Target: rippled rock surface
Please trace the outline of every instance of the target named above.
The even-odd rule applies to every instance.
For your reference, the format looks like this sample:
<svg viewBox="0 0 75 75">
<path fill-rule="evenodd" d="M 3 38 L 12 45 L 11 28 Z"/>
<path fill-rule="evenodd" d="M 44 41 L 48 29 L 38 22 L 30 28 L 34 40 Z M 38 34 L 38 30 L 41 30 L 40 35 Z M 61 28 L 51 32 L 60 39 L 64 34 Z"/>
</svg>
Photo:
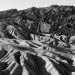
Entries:
<svg viewBox="0 0 75 75">
<path fill-rule="evenodd" d="M 44 8 L 38 8 L 34 7 L 27 9 L 18 11 L 17 9 L 12 9 L 0 12 L 0 75 L 75 75 L 75 7 L 73 6 L 64 6 L 52 5 L 52 6 Z"/>
</svg>

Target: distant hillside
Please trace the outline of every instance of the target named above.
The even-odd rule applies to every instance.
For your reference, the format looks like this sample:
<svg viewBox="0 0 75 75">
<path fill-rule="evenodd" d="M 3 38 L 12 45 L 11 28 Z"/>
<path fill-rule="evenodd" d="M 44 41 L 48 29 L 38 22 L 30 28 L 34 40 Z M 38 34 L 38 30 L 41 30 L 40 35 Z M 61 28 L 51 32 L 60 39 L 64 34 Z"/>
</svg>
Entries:
<svg viewBox="0 0 75 75">
<path fill-rule="evenodd" d="M 71 36 L 75 34 L 75 7 L 73 6 L 62 6 L 54 5 L 44 8 L 38 8 L 34 7 L 23 10 L 18 11 L 17 9 L 12 9 L 4 11 L 0 11 L 0 28 L 1 26 L 0 30 L 2 34 L 4 32 L 5 33 L 7 37 L 10 36 L 6 34 L 7 32 L 6 30 L 8 25 L 10 25 L 14 27 L 15 27 L 15 30 L 17 27 L 17 32 L 25 38 L 26 36 L 27 35 L 28 35 L 25 29 L 26 29 L 26 27 L 30 29 L 34 32 L 45 33 L 43 34 L 48 33 L 46 34 L 51 33 L 61 35 L 63 34 L 67 36 Z M 26 34 L 26 35 L 24 34 L 25 32 Z"/>
</svg>

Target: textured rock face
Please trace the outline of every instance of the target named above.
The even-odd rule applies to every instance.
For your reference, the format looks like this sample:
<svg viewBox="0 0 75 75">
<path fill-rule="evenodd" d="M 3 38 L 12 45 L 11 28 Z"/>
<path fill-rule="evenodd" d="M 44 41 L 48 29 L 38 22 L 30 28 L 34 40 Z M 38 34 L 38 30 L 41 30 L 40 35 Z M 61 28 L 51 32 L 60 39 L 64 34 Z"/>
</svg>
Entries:
<svg viewBox="0 0 75 75">
<path fill-rule="evenodd" d="M 44 23 L 42 22 L 40 25 L 41 30 L 40 28 L 41 32 L 42 33 L 49 33 L 50 29 L 50 24 Z"/>
<path fill-rule="evenodd" d="M 28 9 L 19 11 L 15 9 L 13 9 L 5 11 L 1 11 L 0 14 L 0 75 L 75 75 L 75 7 L 71 6 L 64 6 L 52 5 L 52 6 L 44 8 L 37 8 L 33 7 Z"/>
<path fill-rule="evenodd" d="M 52 74 L 56 75 L 54 74 L 60 75 L 64 74 L 65 75 L 67 74 L 72 75 L 72 73 L 75 73 L 75 48 L 73 51 L 73 48 L 70 48 L 75 46 L 72 44 L 68 44 L 58 40 L 56 42 L 56 39 L 53 39 L 53 42 L 51 37 L 49 41 L 48 39 L 48 43 L 46 39 L 45 43 L 41 41 L 32 40 L 32 41 L 27 40 L 13 39 L 9 39 L 1 38 L 0 41 L 0 75 L 27 75 L 25 74 L 30 75 L 28 74 L 37 75 L 54 75 Z"/>
</svg>

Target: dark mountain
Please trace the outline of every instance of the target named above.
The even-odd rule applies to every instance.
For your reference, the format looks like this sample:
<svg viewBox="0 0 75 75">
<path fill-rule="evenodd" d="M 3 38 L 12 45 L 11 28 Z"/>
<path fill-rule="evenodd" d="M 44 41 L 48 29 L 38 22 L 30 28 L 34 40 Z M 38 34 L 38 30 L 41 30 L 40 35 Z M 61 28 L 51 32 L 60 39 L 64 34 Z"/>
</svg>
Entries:
<svg viewBox="0 0 75 75">
<path fill-rule="evenodd" d="M 0 25 L 2 28 L 0 28 L 0 31 L 8 32 L 6 31 L 6 27 L 9 25 L 11 25 L 15 27 L 19 30 L 22 31 L 22 34 L 27 31 L 27 35 L 29 35 L 30 32 L 31 35 L 30 31 L 28 34 L 28 31 L 27 30 L 23 30 L 27 27 L 32 31 L 36 33 L 40 33 L 38 34 L 42 33 L 46 34 L 46 33 L 50 34 L 51 33 L 59 35 L 62 35 L 63 34 L 67 36 L 71 36 L 75 34 L 75 7 L 73 6 L 63 6 L 53 5 L 45 8 L 38 8 L 34 7 L 23 10 L 18 11 L 17 9 L 12 9 L 4 11 L 0 11 Z M 22 28 L 23 26 L 24 28 L 24 29 Z M 3 27 L 5 29 L 2 29 Z M 20 32 L 18 31 L 17 31 L 18 33 Z M 33 32 L 32 34 L 34 34 Z M 21 35 L 21 32 L 20 33 Z"/>
</svg>

